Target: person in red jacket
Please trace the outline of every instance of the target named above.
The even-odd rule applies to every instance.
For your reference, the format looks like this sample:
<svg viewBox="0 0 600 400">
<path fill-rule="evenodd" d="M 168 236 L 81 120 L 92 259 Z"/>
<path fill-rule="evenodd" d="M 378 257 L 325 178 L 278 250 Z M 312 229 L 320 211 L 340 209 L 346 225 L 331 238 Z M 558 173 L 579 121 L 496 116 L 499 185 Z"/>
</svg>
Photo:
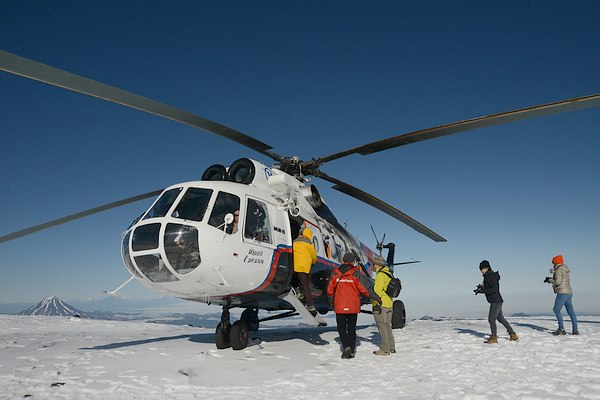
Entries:
<svg viewBox="0 0 600 400">
<path fill-rule="evenodd" d="M 373 290 L 372 286 L 366 277 L 359 272 L 358 266 L 354 265 L 355 257 L 353 253 L 345 253 L 342 259 L 342 265 L 333 272 L 329 282 L 327 291 L 330 298 L 333 302 L 334 310 L 336 317 L 337 328 L 342 346 L 343 352 L 341 358 L 346 359 L 353 358 L 355 354 L 356 342 L 356 330 L 357 318 L 361 306 L 360 293 L 380 303 L 381 299 Z"/>
</svg>

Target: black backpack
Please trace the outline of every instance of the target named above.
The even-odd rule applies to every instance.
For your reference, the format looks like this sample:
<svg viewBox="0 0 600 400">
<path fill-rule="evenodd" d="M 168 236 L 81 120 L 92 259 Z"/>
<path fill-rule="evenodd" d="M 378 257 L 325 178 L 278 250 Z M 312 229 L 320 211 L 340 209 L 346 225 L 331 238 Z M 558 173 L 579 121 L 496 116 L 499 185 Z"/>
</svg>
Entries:
<svg viewBox="0 0 600 400">
<path fill-rule="evenodd" d="M 389 276 L 391 279 L 387 286 L 385 290 L 385 293 L 392 298 L 393 298 L 397 297 L 400 293 L 402 288 L 401 281 L 397 278 L 395 277 L 391 274 L 385 271 L 380 271 L 382 272 Z"/>
</svg>

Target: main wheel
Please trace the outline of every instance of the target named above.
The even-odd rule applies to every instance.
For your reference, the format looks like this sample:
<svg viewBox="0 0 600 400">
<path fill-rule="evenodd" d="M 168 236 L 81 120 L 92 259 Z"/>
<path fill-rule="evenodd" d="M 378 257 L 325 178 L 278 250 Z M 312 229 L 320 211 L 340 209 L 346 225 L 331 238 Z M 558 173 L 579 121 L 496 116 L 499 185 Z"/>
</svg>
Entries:
<svg viewBox="0 0 600 400">
<path fill-rule="evenodd" d="M 245 322 L 247 325 L 249 331 L 258 331 L 259 327 L 258 309 L 254 309 L 248 308 L 243 311 L 241 315 L 240 320 Z"/>
<path fill-rule="evenodd" d="M 231 325 L 228 323 L 225 324 L 222 322 L 218 324 L 215 333 L 215 342 L 217 349 L 223 349 L 227 348 L 231 346 L 230 339 L 230 333 Z"/>
<path fill-rule="evenodd" d="M 396 299 L 393 303 L 392 326 L 393 329 L 401 329 L 405 327 L 406 319 L 406 314 L 405 307 L 402 301 Z"/>
<path fill-rule="evenodd" d="M 232 325 L 230 333 L 230 340 L 232 349 L 237 350 L 241 350 L 247 347 L 248 341 L 248 331 L 249 333 L 248 327 L 246 323 L 240 320 L 241 321 L 237 321 Z"/>
</svg>

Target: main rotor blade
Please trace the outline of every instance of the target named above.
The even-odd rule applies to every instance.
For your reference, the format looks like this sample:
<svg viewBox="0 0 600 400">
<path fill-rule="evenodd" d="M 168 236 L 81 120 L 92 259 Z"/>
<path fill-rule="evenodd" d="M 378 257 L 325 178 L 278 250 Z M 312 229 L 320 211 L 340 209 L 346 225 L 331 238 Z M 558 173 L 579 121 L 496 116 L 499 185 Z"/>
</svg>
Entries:
<svg viewBox="0 0 600 400">
<path fill-rule="evenodd" d="M 90 209 L 74 214 L 54 220 L 35 226 L 28 228 L 0 237 L 0 243 L 6 242 L 24 236 L 59 225 L 78 219 L 104 211 L 155 196 L 161 193 L 163 189 L 151 192 L 150 192 L 114 202 Z"/>
<path fill-rule="evenodd" d="M 417 131 L 374 142 L 317 159 L 320 165 L 326 162 L 341 158 L 355 153 L 366 155 L 400 146 L 476 129 L 512 122 L 527 119 L 600 106 L 600 94 L 593 95 L 559 101 L 486 116 L 456 122 L 427 129 Z"/>
<path fill-rule="evenodd" d="M 319 171 L 318 177 L 335 184 L 332 188 L 349 195 L 370 205 L 378 209 L 400 221 L 422 234 L 437 242 L 446 242 L 446 239 L 407 215 L 392 206 L 373 196 L 353 186 L 343 182 L 324 173 Z"/>
<path fill-rule="evenodd" d="M 402 265 L 404 265 L 416 263 L 420 263 L 422 261 L 418 261 L 414 260 L 416 261 L 410 261 L 394 263 L 393 266 Z"/>
<path fill-rule="evenodd" d="M 219 135 L 250 148 L 277 161 L 281 161 L 282 157 L 273 152 L 269 151 L 272 147 L 258 140 L 226 126 L 185 111 L 138 95 L 112 86 L 108 85 L 59 69 L 4 51 L 0 49 L 0 70 L 42 82 L 76 92 L 95 97 L 176 121 Z"/>
</svg>

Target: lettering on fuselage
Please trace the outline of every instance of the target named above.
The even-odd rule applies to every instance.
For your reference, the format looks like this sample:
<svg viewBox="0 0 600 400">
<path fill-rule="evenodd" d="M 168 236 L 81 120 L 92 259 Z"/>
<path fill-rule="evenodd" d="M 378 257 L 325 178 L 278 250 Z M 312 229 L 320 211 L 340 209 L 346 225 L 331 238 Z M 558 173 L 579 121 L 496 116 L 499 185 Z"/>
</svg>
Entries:
<svg viewBox="0 0 600 400">
<path fill-rule="evenodd" d="M 251 264 L 264 264 L 265 260 L 262 258 L 264 253 L 263 250 L 249 249 L 248 253 L 247 254 L 244 258 L 244 263 Z"/>
<path fill-rule="evenodd" d="M 281 233 L 281 234 L 285 235 L 285 230 L 281 228 L 274 226 L 274 230 L 277 232 Z"/>
</svg>

